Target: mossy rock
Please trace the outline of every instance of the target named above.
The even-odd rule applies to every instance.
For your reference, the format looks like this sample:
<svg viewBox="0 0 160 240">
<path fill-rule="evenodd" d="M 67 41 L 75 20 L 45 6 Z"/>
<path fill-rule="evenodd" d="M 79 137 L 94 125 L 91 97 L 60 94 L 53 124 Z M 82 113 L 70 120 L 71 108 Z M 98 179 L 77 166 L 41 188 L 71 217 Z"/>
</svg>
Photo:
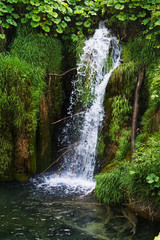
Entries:
<svg viewBox="0 0 160 240">
<path fill-rule="evenodd" d="M 15 180 L 20 181 L 18 182 L 23 182 L 28 181 L 30 176 L 24 173 L 16 173 L 15 176 Z"/>
</svg>

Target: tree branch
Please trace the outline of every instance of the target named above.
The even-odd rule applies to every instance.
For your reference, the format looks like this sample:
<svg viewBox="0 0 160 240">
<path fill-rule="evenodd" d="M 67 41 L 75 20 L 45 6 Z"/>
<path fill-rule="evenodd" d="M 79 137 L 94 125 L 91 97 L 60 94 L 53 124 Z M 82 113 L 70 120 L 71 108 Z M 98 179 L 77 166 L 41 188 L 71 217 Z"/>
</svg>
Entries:
<svg viewBox="0 0 160 240">
<path fill-rule="evenodd" d="M 80 115 L 86 112 L 87 111 L 83 111 L 78 113 L 77 113 L 73 115 L 63 118 L 55 122 L 51 123 L 52 124 L 56 124 L 60 122 L 69 118 L 73 118 L 72 117 Z"/>
<path fill-rule="evenodd" d="M 140 89 L 143 81 L 144 75 L 144 66 L 138 73 L 137 79 L 138 79 L 135 93 L 134 104 L 133 110 L 132 125 L 131 142 L 131 161 L 133 160 L 133 156 L 135 149 L 135 140 L 136 136 L 137 122 L 138 111 L 139 105 L 139 101 Z"/>
<path fill-rule="evenodd" d="M 59 76 L 59 77 L 63 76 L 72 71 L 77 70 L 77 68 L 73 68 L 71 69 L 70 69 L 65 72 L 61 74 L 49 73 L 47 74 L 50 76 Z"/>
</svg>

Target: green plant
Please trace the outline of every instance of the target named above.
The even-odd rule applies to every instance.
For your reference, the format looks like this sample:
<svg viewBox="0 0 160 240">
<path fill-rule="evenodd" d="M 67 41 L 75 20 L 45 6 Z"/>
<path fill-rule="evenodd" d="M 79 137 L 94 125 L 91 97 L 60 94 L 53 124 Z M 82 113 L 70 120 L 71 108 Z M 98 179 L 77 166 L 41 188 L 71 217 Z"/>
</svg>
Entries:
<svg viewBox="0 0 160 240">
<path fill-rule="evenodd" d="M 149 174 L 146 178 L 147 183 L 151 184 L 150 185 L 151 190 L 155 190 L 155 188 L 158 188 L 159 189 L 158 194 L 160 197 L 160 178 L 156 175 L 153 173 Z"/>
<path fill-rule="evenodd" d="M 126 96 L 119 96 L 121 95 L 114 97 L 112 104 L 112 121 L 110 125 L 110 127 L 109 134 L 113 141 L 118 141 L 121 132 L 121 128 L 126 126 L 126 122 L 127 123 L 129 119 L 129 115 L 130 115 L 132 109 L 128 101 L 125 97 Z"/>
<path fill-rule="evenodd" d="M 115 204 L 122 203 L 124 200 L 124 196 L 122 187 L 121 182 L 121 178 L 122 172 L 120 168 L 119 167 L 115 167 L 114 169 L 109 172 L 102 174 L 99 175 L 95 177 L 97 183 L 96 185 L 95 192 L 97 199 L 107 204 Z"/>
<path fill-rule="evenodd" d="M 101 5 L 103 9 L 103 12 L 108 10 L 109 8 L 112 17 L 111 17 L 109 22 L 112 24 L 114 22 L 120 22 L 118 23 L 122 25 L 122 24 L 127 25 L 125 24 L 136 22 L 137 26 L 140 26 L 143 31 L 144 29 L 144 35 L 145 33 L 147 39 L 151 39 L 152 36 L 160 34 L 160 24 L 159 17 L 160 13 L 159 8 L 159 0 L 145 0 L 141 1 L 137 0 L 114 0 L 116 1 L 110 0 L 106 0 L 108 1 L 102 1 L 103 5 Z M 101 0 L 95 0 L 98 1 L 100 5 L 101 4 Z"/>
</svg>

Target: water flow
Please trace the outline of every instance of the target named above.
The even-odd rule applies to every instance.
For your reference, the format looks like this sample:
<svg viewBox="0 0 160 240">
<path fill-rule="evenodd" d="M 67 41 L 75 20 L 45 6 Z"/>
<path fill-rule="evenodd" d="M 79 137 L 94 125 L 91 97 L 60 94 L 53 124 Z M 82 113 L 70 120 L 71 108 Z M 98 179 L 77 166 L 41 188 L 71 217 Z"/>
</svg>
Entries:
<svg viewBox="0 0 160 240">
<path fill-rule="evenodd" d="M 77 69 L 78 75 L 77 81 L 73 81 L 74 89 L 71 95 L 70 106 L 68 110 L 69 114 L 73 114 L 73 107 L 81 102 L 81 105 L 85 106 L 86 110 L 83 116 L 76 117 L 76 121 L 68 122 L 63 131 L 63 144 L 65 141 L 67 146 L 74 144 L 64 156 L 64 162 L 59 172 L 61 176 L 53 175 L 46 178 L 45 183 L 49 186 L 60 186 L 68 184 L 68 188 L 72 189 L 73 192 L 78 191 L 82 188 L 89 191 L 94 188 L 93 177 L 95 165 L 96 151 L 99 127 L 100 129 L 104 115 L 103 103 L 106 87 L 112 72 L 120 63 L 120 49 L 117 38 L 113 36 L 109 30 L 105 27 L 105 23 L 101 23 L 99 27 L 95 32 L 94 36 L 85 42 L 85 44 L 81 58 Z M 74 135 L 78 130 L 78 140 Z M 76 101 L 74 100 L 76 95 Z"/>
</svg>

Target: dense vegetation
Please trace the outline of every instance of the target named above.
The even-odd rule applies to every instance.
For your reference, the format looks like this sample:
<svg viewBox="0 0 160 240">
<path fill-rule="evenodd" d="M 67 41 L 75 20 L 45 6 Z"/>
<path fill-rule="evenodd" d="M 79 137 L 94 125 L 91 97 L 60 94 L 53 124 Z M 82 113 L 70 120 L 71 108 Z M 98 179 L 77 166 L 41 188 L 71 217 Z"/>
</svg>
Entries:
<svg viewBox="0 0 160 240">
<path fill-rule="evenodd" d="M 69 60 L 74 59 L 76 44 L 82 45 L 84 39 L 93 33 L 99 21 L 108 19 L 107 23 L 117 34 L 122 45 L 122 63 L 113 73 L 109 84 L 104 105 L 107 110 L 107 116 L 102 134 L 99 139 L 98 150 L 100 158 L 105 160 L 103 173 L 96 177 L 97 182 L 96 193 L 97 198 L 106 203 L 119 203 L 136 201 L 140 199 L 152 202 L 155 206 L 160 206 L 160 153 L 159 149 L 160 101 L 160 55 L 159 51 L 160 45 L 159 39 L 160 35 L 160 7 L 159 0 L 70 0 L 1 0 L 0 5 L 0 134 L 0 179 L 13 178 L 19 174 L 32 174 L 36 171 L 38 162 L 36 148 L 41 149 L 42 155 L 38 155 L 38 159 L 45 161 L 50 158 L 52 131 L 50 123 L 61 114 L 62 104 L 64 97 L 62 80 L 58 78 L 49 78 L 48 73 L 60 73 L 62 69 L 62 60 L 67 67 L 63 57 L 66 53 Z M 146 69 L 140 96 L 137 135 L 135 142 L 135 152 L 131 159 L 131 127 L 135 89 L 138 75 L 142 68 Z M 88 92 L 89 87 L 86 83 L 87 97 L 84 93 L 84 102 L 91 97 Z M 114 149 L 112 157 L 108 152 Z M 43 142 L 50 139 L 46 146 Z M 40 138 L 37 142 L 36 136 Z"/>
</svg>

